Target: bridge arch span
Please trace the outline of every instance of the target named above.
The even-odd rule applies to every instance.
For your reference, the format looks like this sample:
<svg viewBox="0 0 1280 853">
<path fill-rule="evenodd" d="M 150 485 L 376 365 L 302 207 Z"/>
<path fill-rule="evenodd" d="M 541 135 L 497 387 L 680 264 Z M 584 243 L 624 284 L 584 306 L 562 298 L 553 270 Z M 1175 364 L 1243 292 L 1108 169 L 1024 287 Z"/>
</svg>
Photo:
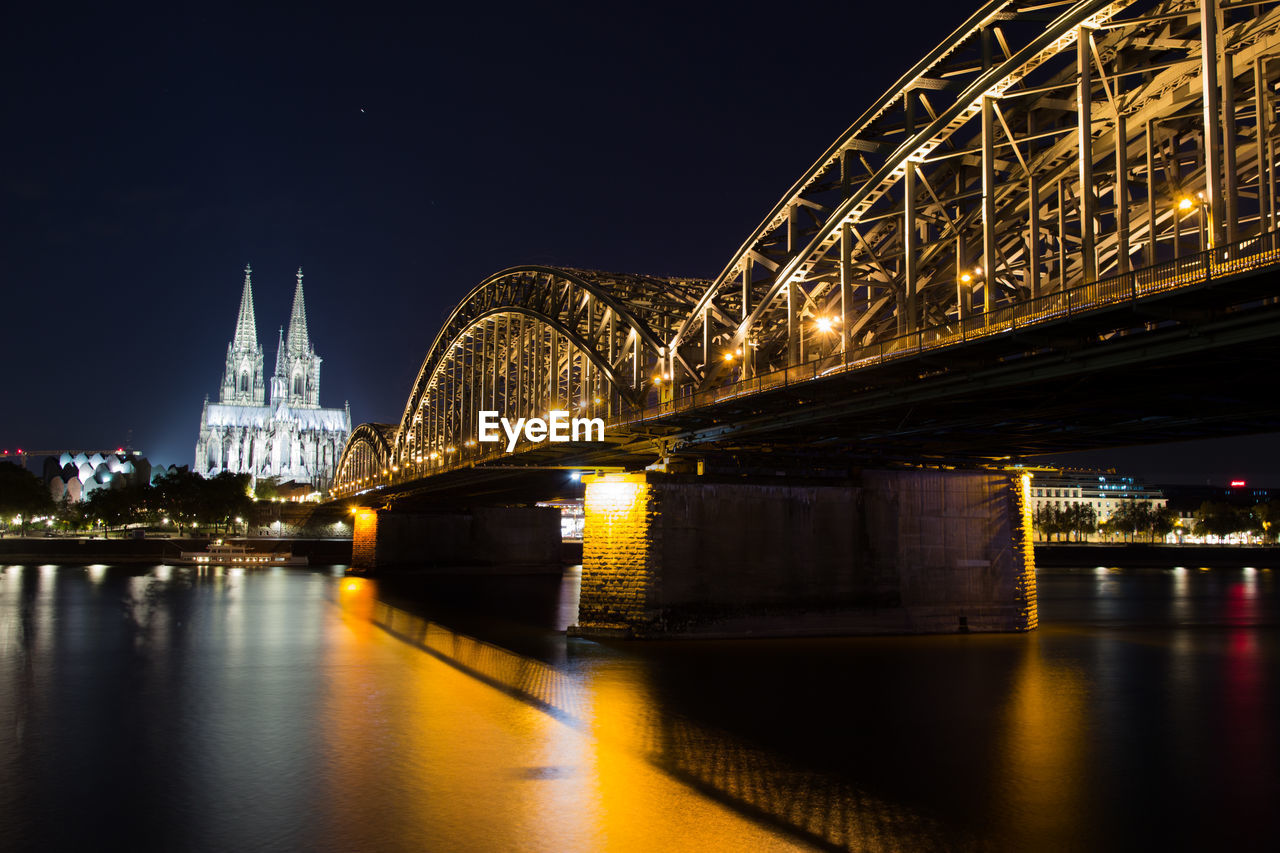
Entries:
<svg viewBox="0 0 1280 853">
<path fill-rule="evenodd" d="M 538 266 L 514 267 L 483 280 L 454 310 L 428 350 L 387 450 L 389 464 L 423 476 L 455 454 L 474 444 L 477 411 L 487 407 L 510 417 L 544 416 L 552 406 L 612 420 L 616 429 L 667 444 L 713 405 L 749 413 L 752 395 L 991 337 L 1268 263 L 1280 250 L 1280 95 L 1280 2 L 1224 4 L 1221 0 L 994 0 L 984 3 L 880 97 L 802 174 L 710 282 Z M 1044 346 L 1015 335 L 1010 357 L 1033 355 Z M 938 356 L 915 379 L 949 372 L 950 360 Z M 1130 324 L 1089 333 L 1106 338 L 1139 330 Z M 684 426 L 647 420 L 685 413 Z M 721 425 L 712 423 L 696 440 L 712 440 Z M 826 81 L 840 110 L 838 81 Z"/>
<path fill-rule="evenodd" d="M 1035 0 L 985 3 L 869 108 L 790 188 L 711 282 L 668 344 L 672 357 L 708 338 L 722 341 L 725 355 L 745 354 L 744 361 L 711 358 L 693 381 L 700 390 L 820 358 L 845 362 L 856 349 L 914 335 L 948 337 L 1003 310 L 1102 279 L 1275 229 L 1277 209 L 1274 144 L 1280 13 L 1274 5 L 1220 8 L 1214 0 L 1089 0 L 1051 7 Z"/>
<path fill-rule="evenodd" d="M 335 470 L 334 483 L 346 489 L 357 489 L 365 485 L 381 481 L 389 472 L 389 467 L 392 463 L 392 448 L 398 427 L 394 424 L 364 423 L 354 428 L 346 443 Z"/>
<path fill-rule="evenodd" d="M 545 416 L 550 409 L 566 409 L 580 416 L 611 418 L 638 409 L 661 393 L 664 344 L 707 282 L 534 265 L 506 268 L 480 282 L 450 314 L 429 348 L 413 384 L 389 452 L 396 467 L 425 471 L 449 462 L 451 455 L 475 444 L 480 410 L 494 410 L 509 418 Z"/>
</svg>

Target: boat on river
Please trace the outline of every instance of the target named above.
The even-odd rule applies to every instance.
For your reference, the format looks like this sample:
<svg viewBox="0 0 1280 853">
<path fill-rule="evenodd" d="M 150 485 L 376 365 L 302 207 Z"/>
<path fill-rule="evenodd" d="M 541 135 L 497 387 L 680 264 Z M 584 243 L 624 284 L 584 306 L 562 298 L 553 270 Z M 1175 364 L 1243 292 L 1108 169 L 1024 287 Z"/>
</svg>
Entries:
<svg viewBox="0 0 1280 853">
<path fill-rule="evenodd" d="M 264 568 L 279 566 L 308 566 L 307 556 L 295 556 L 289 551 L 256 552 L 251 550 L 244 543 L 229 543 L 220 539 L 212 542 L 202 551 L 182 552 L 177 562 L 187 564 L 199 565 Z"/>
</svg>

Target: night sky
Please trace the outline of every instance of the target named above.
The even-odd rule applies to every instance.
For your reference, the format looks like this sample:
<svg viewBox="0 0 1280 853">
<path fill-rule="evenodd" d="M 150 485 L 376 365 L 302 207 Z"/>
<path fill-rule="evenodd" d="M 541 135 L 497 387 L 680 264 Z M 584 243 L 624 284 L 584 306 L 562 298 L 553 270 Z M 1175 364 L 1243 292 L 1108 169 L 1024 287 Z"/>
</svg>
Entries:
<svg viewBox="0 0 1280 853">
<path fill-rule="evenodd" d="M 793 182 L 867 106 L 972 11 L 968 3 L 793 2 L 684 4 L 364 4 L 280 6 L 172 3 L 142 12 L 120 5 L 23 4 L 7 11 L 4 31 L 2 260 L 6 386 L 0 417 L 0 448 L 109 448 L 130 442 L 154 462 L 190 464 L 205 394 L 216 400 L 247 262 L 252 266 L 259 335 L 272 371 L 277 328 L 287 323 L 296 267 L 303 266 L 311 340 L 322 359 L 321 404 L 339 407 L 349 399 L 354 422 L 398 420 L 412 380 L 443 318 L 472 286 L 499 268 L 528 262 L 711 278 Z M 1208 451 L 1148 450 L 1136 473 L 1194 482 L 1247 475 L 1280 483 L 1273 439 L 1251 439 Z M 1087 458 L 1134 469 L 1130 454 Z"/>
</svg>

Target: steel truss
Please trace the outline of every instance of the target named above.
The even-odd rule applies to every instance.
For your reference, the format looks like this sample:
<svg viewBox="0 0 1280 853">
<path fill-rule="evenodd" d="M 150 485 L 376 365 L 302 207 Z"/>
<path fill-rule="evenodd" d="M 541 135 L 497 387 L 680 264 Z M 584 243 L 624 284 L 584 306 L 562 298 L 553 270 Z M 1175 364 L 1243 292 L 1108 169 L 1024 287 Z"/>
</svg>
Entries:
<svg viewBox="0 0 1280 853">
<path fill-rule="evenodd" d="M 381 481 L 389 472 L 392 442 L 397 428 L 393 424 L 366 424 L 354 428 L 346 444 L 338 466 L 334 482 L 336 487 L 348 490 L 358 488 L 364 484 Z"/>
<path fill-rule="evenodd" d="M 904 76 L 832 145 L 776 205 L 711 283 L 525 267 L 498 273 L 472 291 L 441 329 L 413 388 L 388 461 L 418 466 L 446 458 L 474 438 L 477 403 L 517 416 L 543 413 L 553 404 L 625 422 L 630 411 L 702 397 L 708 391 L 792 368 L 848 365 L 869 347 L 892 348 L 894 340 L 946 340 L 973 334 L 1003 313 L 1103 280 L 1277 230 L 1276 96 L 1280 70 L 1280 4 L 1199 0 L 1056 2 L 988 2 Z"/>
<path fill-rule="evenodd" d="M 525 265 L 500 272 L 481 282 L 455 309 L 437 335 L 419 371 L 401 419 L 383 455 L 382 476 L 402 479 L 428 474 L 475 452 L 480 410 L 492 410 L 514 422 L 517 418 L 546 417 L 551 410 L 568 410 L 575 416 L 610 418 L 640 408 L 654 383 L 649 371 L 661 363 L 665 345 L 708 282 Z M 339 464 L 339 483 L 368 483 L 347 470 L 349 452 Z M 364 441 L 365 451 L 376 457 L 374 444 Z"/>
<path fill-rule="evenodd" d="M 850 350 L 931 327 L 946 335 L 972 316 L 1275 228 L 1275 81 L 1280 16 L 1275 3 L 1221 5 L 1208 0 L 1053 3 L 989 2 L 906 75 L 833 145 L 779 202 L 706 291 L 671 340 L 670 358 L 719 347 L 706 372 L 676 375 L 699 390 L 820 358 L 838 359 Z"/>
</svg>

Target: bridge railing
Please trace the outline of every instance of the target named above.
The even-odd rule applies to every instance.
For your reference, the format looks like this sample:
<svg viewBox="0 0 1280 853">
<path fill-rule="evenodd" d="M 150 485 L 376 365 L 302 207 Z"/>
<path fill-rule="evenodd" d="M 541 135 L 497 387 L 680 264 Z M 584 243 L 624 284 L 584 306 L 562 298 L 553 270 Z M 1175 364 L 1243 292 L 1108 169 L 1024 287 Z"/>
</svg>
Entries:
<svg viewBox="0 0 1280 853">
<path fill-rule="evenodd" d="M 1177 258 L 1148 267 L 964 317 L 958 322 L 926 327 L 912 333 L 831 354 L 721 386 L 683 394 L 659 404 L 625 412 L 608 420 L 610 427 L 623 427 L 681 412 L 693 410 L 782 387 L 791 386 L 985 338 L 1012 333 L 1020 329 L 1075 316 L 1240 273 L 1280 265 L 1280 232 L 1266 232 L 1231 244 Z M 495 461 L 509 455 L 499 446 L 476 448 L 445 463 L 411 468 L 368 487 L 379 488 L 409 479 Z"/>
<path fill-rule="evenodd" d="M 831 354 L 799 364 L 749 377 L 729 384 L 682 395 L 674 399 L 611 418 L 610 425 L 623 426 L 813 380 L 988 337 L 1015 332 L 1020 329 L 1134 301 L 1147 296 L 1207 282 L 1216 278 L 1280 264 L 1280 232 L 1268 232 L 1221 247 L 1196 253 L 1137 270 L 964 317 L 959 322 L 927 327 L 914 332 L 862 346 L 851 346 L 846 353 Z"/>
</svg>

